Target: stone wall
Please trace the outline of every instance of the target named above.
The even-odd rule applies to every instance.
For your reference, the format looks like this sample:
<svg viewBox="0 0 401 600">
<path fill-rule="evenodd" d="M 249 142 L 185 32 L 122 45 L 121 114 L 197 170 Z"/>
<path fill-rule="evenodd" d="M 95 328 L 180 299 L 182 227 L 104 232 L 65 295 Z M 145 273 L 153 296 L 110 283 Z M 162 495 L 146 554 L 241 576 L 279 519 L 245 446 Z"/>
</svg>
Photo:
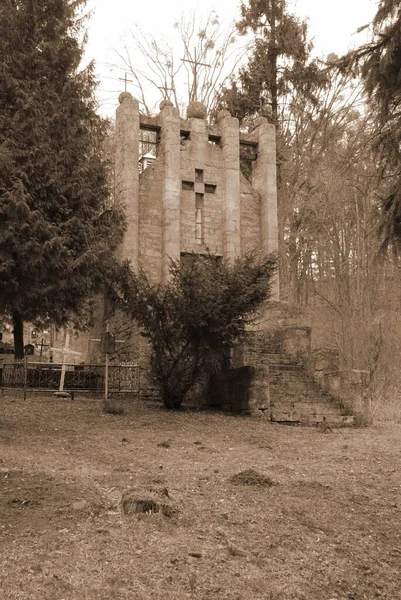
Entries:
<svg viewBox="0 0 401 600">
<path fill-rule="evenodd" d="M 182 140 L 180 148 L 181 209 L 181 252 L 204 252 L 205 246 L 218 255 L 223 255 L 223 212 L 224 182 L 222 178 L 222 146 L 208 143 L 209 128 L 204 120 L 194 119 L 189 119 L 181 123 L 188 133 L 188 137 Z M 203 231 L 202 240 L 196 240 L 195 228 L 196 194 L 201 194 L 203 198 L 202 221 Z"/>
<path fill-rule="evenodd" d="M 162 204 L 163 166 L 161 160 L 157 159 L 151 166 L 144 170 L 140 177 L 139 222 L 139 267 L 145 269 L 150 279 L 156 283 L 160 281 L 162 277 L 162 238 L 163 232 L 162 209 Z M 127 231 L 127 235 L 131 234 Z"/>
<path fill-rule="evenodd" d="M 154 117 L 140 117 L 138 103 L 126 91 L 120 95 L 120 106 L 117 112 L 116 197 L 125 207 L 128 226 L 121 252 L 122 256 L 129 259 L 134 269 L 145 268 L 155 281 L 166 281 L 170 259 L 179 260 L 181 253 L 193 252 L 203 254 L 207 249 L 230 260 L 249 250 L 261 250 L 264 254 L 277 250 L 277 208 L 275 164 L 275 140 L 274 127 L 262 118 L 252 134 L 240 134 L 238 121 L 226 111 L 219 112 L 217 125 L 209 125 L 204 107 L 189 105 L 186 119 L 180 119 L 178 111 L 169 101 L 162 102 L 160 113 Z M 157 142 L 157 160 L 140 175 L 137 165 L 141 129 L 155 132 Z M 240 147 L 242 143 L 255 149 L 255 158 L 251 183 L 240 174 Z M 273 291 L 277 297 L 277 285 Z"/>
<path fill-rule="evenodd" d="M 212 376 L 206 393 L 207 403 L 210 407 L 215 407 L 225 411 L 239 413 L 243 412 L 255 415 L 269 410 L 268 367 L 259 367 L 243 366 L 243 367 L 227 369 L 220 372 Z"/>
<path fill-rule="evenodd" d="M 326 347 L 312 349 L 309 364 L 309 369 L 315 381 L 321 388 L 324 392 L 329 394 L 343 404 L 349 411 L 357 417 L 357 421 L 363 425 L 369 425 L 373 423 L 370 390 L 369 392 L 370 375 L 368 371 L 356 370 L 345 371 L 340 369 L 340 359 L 338 350 L 334 348 Z"/>
<path fill-rule="evenodd" d="M 259 249 L 260 248 L 261 238 L 261 229 L 260 225 L 261 221 L 261 200 L 259 195 L 252 187 L 249 181 L 241 174 L 241 210 L 240 214 L 241 224 L 241 249 L 243 253 Z"/>
</svg>

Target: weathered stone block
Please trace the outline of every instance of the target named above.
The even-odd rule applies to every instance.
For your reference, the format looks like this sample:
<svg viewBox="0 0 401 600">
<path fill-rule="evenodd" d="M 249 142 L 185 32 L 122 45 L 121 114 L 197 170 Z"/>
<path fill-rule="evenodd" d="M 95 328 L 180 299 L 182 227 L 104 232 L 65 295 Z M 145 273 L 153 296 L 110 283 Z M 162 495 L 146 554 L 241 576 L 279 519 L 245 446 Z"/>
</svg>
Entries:
<svg viewBox="0 0 401 600">
<path fill-rule="evenodd" d="M 313 365 L 312 371 L 335 371 L 339 370 L 339 353 L 337 349 L 333 348 L 328 348 L 324 347 L 313 349 L 311 356 L 311 361 Z"/>
<path fill-rule="evenodd" d="M 341 376 L 340 372 L 325 372 L 323 378 L 323 389 L 331 394 L 338 395 L 341 389 Z"/>
<path fill-rule="evenodd" d="M 311 327 L 304 327 L 294 326 L 292 327 L 283 327 L 282 332 L 282 344 L 283 352 L 291 356 L 298 355 L 308 357 L 310 353 L 311 343 Z"/>
</svg>

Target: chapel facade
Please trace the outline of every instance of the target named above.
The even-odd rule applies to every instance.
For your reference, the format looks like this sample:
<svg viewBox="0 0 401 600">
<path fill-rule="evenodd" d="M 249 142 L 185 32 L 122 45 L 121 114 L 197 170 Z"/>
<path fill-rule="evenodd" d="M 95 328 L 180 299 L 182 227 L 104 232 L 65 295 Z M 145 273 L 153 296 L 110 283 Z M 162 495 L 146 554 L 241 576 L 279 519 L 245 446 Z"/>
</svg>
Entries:
<svg viewBox="0 0 401 600">
<path fill-rule="evenodd" d="M 126 91 L 120 95 L 116 119 L 115 197 L 124 206 L 127 222 L 127 231 L 120 251 L 123 258 L 129 260 L 134 271 L 144 269 L 155 283 L 166 281 L 169 273 L 170 258 L 177 261 L 189 253 L 203 254 L 208 249 L 215 254 L 231 260 L 249 250 L 259 250 L 264 254 L 277 251 L 277 208 L 275 127 L 264 118 L 260 118 L 254 131 L 249 134 L 240 133 L 238 120 L 224 110 L 219 113 L 217 124 L 209 126 L 205 107 L 200 102 L 193 102 L 188 107 L 186 119 L 180 118 L 178 110 L 167 99 L 161 103 L 159 114 L 152 118 L 140 115 L 138 102 Z M 253 156 L 251 177 L 247 178 L 240 171 L 240 157 L 242 150 Z M 147 161 L 141 160 L 139 149 L 142 145 Z M 278 300 L 278 282 L 273 291 L 273 298 Z"/>
</svg>

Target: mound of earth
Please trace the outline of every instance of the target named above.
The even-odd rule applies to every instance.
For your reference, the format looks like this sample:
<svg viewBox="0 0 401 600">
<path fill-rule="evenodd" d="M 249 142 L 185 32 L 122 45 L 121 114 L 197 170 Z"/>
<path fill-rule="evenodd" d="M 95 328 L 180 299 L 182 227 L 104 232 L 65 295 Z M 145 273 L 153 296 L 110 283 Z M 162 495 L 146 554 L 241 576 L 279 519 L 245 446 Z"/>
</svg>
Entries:
<svg viewBox="0 0 401 600">
<path fill-rule="evenodd" d="M 237 485 L 244 485 L 260 487 L 269 487 L 273 485 L 273 482 L 270 477 L 268 477 L 258 472 L 253 469 L 248 469 L 238 473 L 234 475 L 230 478 L 230 482 Z"/>
</svg>

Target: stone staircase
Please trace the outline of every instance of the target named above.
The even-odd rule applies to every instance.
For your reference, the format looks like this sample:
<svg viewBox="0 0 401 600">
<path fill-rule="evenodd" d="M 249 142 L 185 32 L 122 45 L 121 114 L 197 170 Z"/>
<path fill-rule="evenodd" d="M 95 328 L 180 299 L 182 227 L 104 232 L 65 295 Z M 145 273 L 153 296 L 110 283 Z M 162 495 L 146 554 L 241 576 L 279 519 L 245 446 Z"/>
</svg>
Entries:
<svg viewBox="0 0 401 600">
<path fill-rule="evenodd" d="M 230 368 L 221 372 L 212 382 L 208 394 L 208 405 L 233 412 L 246 412 L 255 416 L 263 415 L 269 420 L 280 423 L 306 425 L 319 425 L 323 428 L 351 426 L 370 422 L 364 406 L 363 389 L 349 389 L 344 386 L 338 362 L 338 352 L 332 348 L 312 348 L 311 327 L 301 309 L 278 301 L 272 301 L 265 304 L 253 327 L 248 329 L 241 340 L 232 350 Z"/>
<path fill-rule="evenodd" d="M 291 424 L 314 425 L 320 424 L 327 427 L 353 426 L 355 422 L 354 416 L 349 414 L 331 395 L 323 391 L 308 372 L 304 360 L 298 357 L 293 357 L 283 353 L 278 352 L 266 354 L 269 372 L 270 412 L 269 417 L 272 421 Z"/>
</svg>

